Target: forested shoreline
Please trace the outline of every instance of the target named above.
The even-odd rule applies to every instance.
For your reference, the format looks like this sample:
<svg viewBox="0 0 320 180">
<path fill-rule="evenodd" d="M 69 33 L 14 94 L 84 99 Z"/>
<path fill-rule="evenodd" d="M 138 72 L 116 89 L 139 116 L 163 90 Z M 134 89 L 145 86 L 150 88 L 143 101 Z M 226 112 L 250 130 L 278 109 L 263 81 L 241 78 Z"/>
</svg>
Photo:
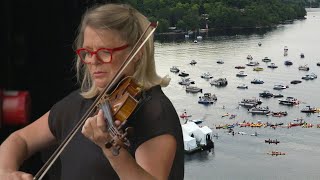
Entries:
<svg viewBox="0 0 320 180">
<path fill-rule="evenodd" d="M 305 8 L 308 3 L 304 0 L 127 0 L 126 2 L 130 4 L 142 12 L 152 21 L 159 21 L 159 26 L 156 33 L 165 33 L 173 30 L 178 31 L 194 31 L 200 29 L 221 29 L 244 28 L 252 28 L 271 27 L 281 23 L 297 19 L 302 19 L 306 14 Z"/>
</svg>

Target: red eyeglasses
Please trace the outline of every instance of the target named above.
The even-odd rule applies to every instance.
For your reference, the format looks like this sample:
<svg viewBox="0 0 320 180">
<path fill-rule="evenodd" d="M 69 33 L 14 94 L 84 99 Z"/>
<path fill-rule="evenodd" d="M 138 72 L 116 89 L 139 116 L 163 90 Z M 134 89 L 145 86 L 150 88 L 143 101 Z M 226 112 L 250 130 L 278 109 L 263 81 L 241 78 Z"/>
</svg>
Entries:
<svg viewBox="0 0 320 180">
<path fill-rule="evenodd" d="M 81 48 L 76 50 L 76 52 L 79 57 L 83 63 L 87 64 L 91 64 L 92 62 L 92 56 L 95 55 L 96 55 L 97 59 L 101 61 L 103 63 L 111 63 L 112 61 L 112 53 L 118 51 L 120 51 L 125 49 L 130 46 L 127 44 L 125 45 L 120 47 L 112 48 L 100 48 L 95 51 L 91 51 L 85 48 Z"/>
</svg>

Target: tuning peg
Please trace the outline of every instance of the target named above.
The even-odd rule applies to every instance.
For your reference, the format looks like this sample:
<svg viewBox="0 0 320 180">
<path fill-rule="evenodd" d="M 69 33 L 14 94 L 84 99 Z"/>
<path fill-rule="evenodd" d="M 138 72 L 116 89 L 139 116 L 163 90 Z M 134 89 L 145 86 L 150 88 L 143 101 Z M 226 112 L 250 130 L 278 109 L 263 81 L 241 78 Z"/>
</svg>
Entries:
<svg viewBox="0 0 320 180">
<path fill-rule="evenodd" d="M 134 135 L 134 128 L 132 127 L 127 127 L 125 130 L 125 132 L 126 136 L 130 138 L 131 137 Z"/>
<path fill-rule="evenodd" d="M 120 147 L 117 147 L 113 146 L 113 149 L 112 147 L 111 151 L 114 156 L 118 156 L 119 154 Z"/>
<path fill-rule="evenodd" d="M 111 141 L 107 141 L 105 144 L 105 148 L 107 148 L 108 149 L 112 147 L 112 142 Z"/>
</svg>

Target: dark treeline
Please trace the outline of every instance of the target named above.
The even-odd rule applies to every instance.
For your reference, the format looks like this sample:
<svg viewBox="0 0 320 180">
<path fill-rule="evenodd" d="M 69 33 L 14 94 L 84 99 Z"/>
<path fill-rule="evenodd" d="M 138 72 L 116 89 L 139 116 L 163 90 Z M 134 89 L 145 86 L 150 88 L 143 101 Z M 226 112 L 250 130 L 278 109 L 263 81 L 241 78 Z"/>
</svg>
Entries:
<svg viewBox="0 0 320 180">
<path fill-rule="evenodd" d="M 305 0 L 126 0 L 122 1 L 129 3 L 149 17 L 151 21 L 157 20 L 160 23 L 157 32 L 168 32 L 168 27 L 175 27 L 180 30 L 191 30 L 204 29 L 207 25 L 209 29 L 243 28 L 270 27 L 285 21 L 290 20 L 303 18 L 306 14 L 305 7 L 309 5 L 309 2 Z"/>
</svg>

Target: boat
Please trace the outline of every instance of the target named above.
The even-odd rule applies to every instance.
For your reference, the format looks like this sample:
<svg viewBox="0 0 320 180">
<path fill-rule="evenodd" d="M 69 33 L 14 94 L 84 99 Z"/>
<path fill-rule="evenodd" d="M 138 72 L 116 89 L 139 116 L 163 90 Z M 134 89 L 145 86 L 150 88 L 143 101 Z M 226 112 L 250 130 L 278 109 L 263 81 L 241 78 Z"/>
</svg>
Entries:
<svg viewBox="0 0 320 180">
<path fill-rule="evenodd" d="M 250 66 L 258 66 L 259 64 L 259 62 L 255 61 L 251 61 L 245 65 Z"/>
<path fill-rule="evenodd" d="M 308 74 L 302 77 L 302 79 L 307 80 L 313 80 L 317 78 L 317 77 L 318 76 L 313 73 L 309 74 Z"/>
<path fill-rule="evenodd" d="M 170 68 L 170 72 L 177 73 L 180 71 L 178 67 L 177 66 L 173 66 Z"/>
<path fill-rule="evenodd" d="M 245 66 L 235 66 L 236 69 L 245 69 Z"/>
<path fill-rule="evenodd" d="M 317 112 L 317 108 L 308 106 L 307 106 L 301 110 L 301 112 L 306 113 L 316 113 Z"/>
<path fill-rule="evenodd" d="M 254 114 L 262 114 L 262 115 L 270 113 L 270 111 L 268 107 L 269 106 L 265 107 L 254 107 L 250 109 L 248 109 L 248 112 Z"/>
<path fill-rule="evenodd" d="M 218 87 L 225 86 L 229 83 L 228 82 L 226 78 L 218 78 L 220 79 L 212 80 L 210 83 L 211 85 L 220 86 Z"/>
<path fill-rule="evenodd" d="M 249 135 L 252 136 L 258 136 L 258 133 L 256 132 L 252 134 Z"/>
<path fill-rule="evenodd" d="M 274 117 L 280 117 L 287 116 L 288 113 L 285 111 L 281 111 L 279 112 L 272 112 L 268 115 L 270 115 Z"/>
<path fill-rule="evenodd" d="M 248 86 L 244 84 L 242 84 L 236 87 L 239 89 L 248 89 Z"/>
<path fill-rule="evenodd" d="M 280 141 L 276 139 L 274 139 L 276 140 L 269 139 L 265 140 L 265 143 L 274 144 L 278 145 L 276 144 L 280 143 Z"/>
<path fill-rule="evenodd" d="M 193 65 L 197 64 L 197 61 L 193 60 L 191 60 L 190 64 Z"/>
<path fill-rule="evenodd" d="M 286 46 L 284 46 L 284 52 L 287 52 L 288 51 L 288 47 Z"/>
<path fill-rule="evenodd" d="M 208 93 L 204 93 L 204 95 L 199 97 L 198 103 L 201 104 L 212 104 L 217 101 L 217 98 L 215 94 Z"/>
<path fill-rule="evenodd" d="M 285 96 L 281 94 L 280 94 L 274 94 L 273 97 L 276 98 L 280 98 Z"/>
<path fill-rule="evenodd" d="M 210 79 L 214 77 L 208 72 L 205 73 L 204 72 L 201 76 L 201 78 L 206 79 Z"/>
<path fill-rule="evenodd" d="M 297 118 L 292 121 L 300 122 L 298 121 L 302 122 L 303 120 L 302 116 L 301 118 Z"/>
<path fill-rule="evenodd" d="M 274 85 L 273 89 L 277 90 L 281 90 L 289 88 L 289 86 L 288 85 L 284 86 L 286 85 L 276 84 L 278 85 Z"/>
<path fill-rule="evenodd" d="M 257 67 L 253 68 L 253 71 L 263 71 L 263 68 L 261 67 Z"/>
<path fill-rule="evenodd" d="M 264 62 L 271 62 L 271 59 L 267 57 L 266 57 L 261 60 Z"/>
<path fill-rule="evenodd" d="M 184 119 L 187 118 L 192 117 L 192 115 L 189 115 L 185 109 L 184 111 L 179 117 Z"/>
<path fill-rule="evenodd" d="M 196 39 L 192 42 L 197 43 L 198 41 Z"/>
<path fill-rule="evenodd" d="M 298 69 L 301 70 L 305 71 L 309 71 L 310 68 L 306 65 L 302 66 L 299 66 Z"/>
<path fill-rule="evenodd" d="M 288 60 L 283 63 L 286 65 L 293 65 L 293 62 Z"/>
<path fill-rule="evenodd" d="M 276 66 L 275 63 L 272 63 L 266 67 L 271 68 L 273 68 L 271 69 L 278 68 L 277 64 Z"/>
<path fill-rule="evenodd" d="M 254 58 L 250 55 L 248 55 L 247 58 L 248 60 L 252 60 Z"/>
<path fill-rule="evenodd" d="M 289 83 L 293 84 L 298 84 L 302 82 L 301 80 L 294 80 Z"/>
<path fill-rule="evenodd" d="M 268 98 L 273 97 L 273 95 L 270 91 L 266 90 L 261 93 L 259 93 L 259 96 L 264 98 Z"/>
<path fill-rule="evenodd" d="M 248 75 L 243 71 L 241 71 L 237 73 L 236 76 L 239 77 L 246 77 Z"/>
<path fill-rule="evenodd" d="M 259 41 L 258 46 L 261 46 L 263 44 L 260 42 Z"/>
<path fill-rule="evenodd" d="M 253 84 L 263 84 L 264 82 L 264 81 L 257 79 L 255 79 L 250 82 Z"/>
<path fill-rule="evenodd" d="M 177 82 L 181 85 L 184 85 L 189 86 L 191 84 L 195 84 L 194 80 L 192 80 L 189 78 L 181 78 L 181 81 Z"/>
<path fill-rule="evenodd" d="M 315 80 L 317 77 L 317 75 L 313 73 L 309 74 L 309 76 L 313 77 Z"/>
<path fill-rule="evenodd" d="M 195 124 L 199 124 L 203 122 L 203 119 L 191 119 L 193 120 L 189 120 L 187 121 L 194 122 Z"/>
<path fill-rule="evenodd" d="M 269 155 L 275 156 L 282 155 L 286 155 L 286 153 L 277 151 L 273 151 L 266 153 Z"/>
<path fill-rule="evenodd" d="M 260 99 L 254 98 L 248 99 L 250 98 L 245 98 L 241 100 L 242 101 L 238 103 L 239 105 L 250 108 L 254 107 L 260 104 L 262 104 L 262 101 Z"/>
<path fill-rule="evenodd" d="M 288 97 L 284 99 L 279 99 L 279 104 L 284 105 L 291 106 L 300 104 L 299 103 L 299 102 L 296 98 L 292 97 Z"/>
<path fill-rule="evenodd" d="M 201 127 L 199 126 L 195 123 L 191 121 L 187 121 L 186 123 L 181 125 L 182 127 L 183 136 L 184 144 L 184 150 L 186 154 L 189 154 L 200 151 L 212 151 L 210 150 L 214 148 L 214 143 L 212 130 L 207 126 L 203 126 Z"/>
<path fill-rule="evenodd" d="M 195 93 L 201 92 L 202 94 L 202 89 L 195 86 L 186 86 L 186 92 Z"/>
<path fill-rule="evenodd" d="M 220 64 L 224 64 L 224 61 L 222 60 L 218 60 L 217 63 Z"/>
<path fill-rule="evenodd" d="M 184 71 L 181 71 L 178 75 L 178 76 L 185 77 L 189 76 L 189 74 Z"/>
<path fill-rule="evenodd" d="M 294 123 L 290 122 L 290 124 L 289 122 L 287 127 L 289 128 L 294 127 L 301 126 L 305 123 L 304 122 L 300 122 Z"/>
<path fill-rule="evenodd" d="M 320 66 L 320 62 L 319 62 L 315 65 Z"/>
<path fill-rule="evenodd" d="M 304 53 L 301 53 L 300 56 L 300 58 L 304 58 L 305 57 Z"/>
<path fill-rule="evenodd" d="M 239 131 L 238 134 L 242 135 L 246 135 L 248 133 L 241 131 Z"/>
</svg>

